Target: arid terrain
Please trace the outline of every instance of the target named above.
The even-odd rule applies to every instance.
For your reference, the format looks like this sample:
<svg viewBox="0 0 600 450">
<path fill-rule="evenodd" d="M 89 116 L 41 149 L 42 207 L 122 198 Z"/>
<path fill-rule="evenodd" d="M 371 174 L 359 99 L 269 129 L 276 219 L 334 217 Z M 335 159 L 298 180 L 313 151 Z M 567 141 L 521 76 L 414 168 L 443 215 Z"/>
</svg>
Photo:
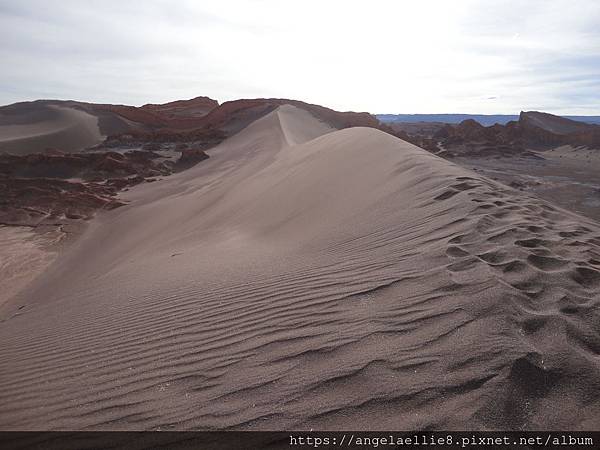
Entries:
<svg viewBox="0 0 600 450">
<path fill-rule="evenodd" d="M 206 97 L 142 107 L 51 101 L 28 102 L 0 108 L 0 176 L 0 430 L 279 430 L 283 429 L 446 430 L 600 430 L 600 234 L 598 162 L 600 127 L 535 112 L 522 113 L 518 121 L 485 127 L 475 122 L 396 128 L 367 113 L 345 113 L 298 101 L 275 99 L 240 100 L 221 104 Z"/>
<path fill-rule="evenodd" d="M 509 122 L 505 125 L 496 124 L 486 127 L 471 119 L 454 125 L 437 122 L 424 122 L 414 123 L 392 122 L 386 124 L 392 128 L 394 133 L 436 154 L 493 179 L 525 192 L 529 192 L 572 211 L 600 221 L 600 171 L 600 127 L 589 123 L 579 122 L 539 112 L 525 112 L 520 115 L 518 121 Z"/>
</svg>

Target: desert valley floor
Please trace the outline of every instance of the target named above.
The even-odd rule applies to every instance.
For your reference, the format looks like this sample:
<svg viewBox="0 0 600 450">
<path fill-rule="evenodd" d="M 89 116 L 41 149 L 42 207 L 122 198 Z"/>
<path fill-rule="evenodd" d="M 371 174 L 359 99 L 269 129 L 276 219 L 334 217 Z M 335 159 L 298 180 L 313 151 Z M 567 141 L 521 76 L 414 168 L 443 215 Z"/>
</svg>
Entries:
<svg viewBox="0 0 600 450">
<path fill-rule="evenodd" d="M 3 229 L 6 255 L 27 254 L 33 276 L 23 278 L 17 265 L 0 311 L 0 428 L 6 430 L 359 429 L 600 429 L 600 224 L 435 155 L 380 130 L 361 126 L 337 130 L 305 109 L 287 104 L 275 108 L 208 150 L 208 160 L 156 182 L 140 184 L 119 194 L 125 205 L 97 215 L 76 240 L 59 252 L 46 253 Z"/>
</svg>

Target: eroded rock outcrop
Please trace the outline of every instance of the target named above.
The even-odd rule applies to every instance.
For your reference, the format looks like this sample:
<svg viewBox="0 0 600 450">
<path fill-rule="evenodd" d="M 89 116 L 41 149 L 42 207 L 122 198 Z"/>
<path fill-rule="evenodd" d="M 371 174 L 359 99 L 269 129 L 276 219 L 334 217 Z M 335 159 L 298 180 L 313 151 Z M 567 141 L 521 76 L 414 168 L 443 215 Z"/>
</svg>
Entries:
<svg viewBox="0 0 600 450">
<path fill-rule="evenodd" d="M 496 124 L 492 126 L 486 127 L 471 119 L 464 121 L 457 125 L 446 125 L 437 131 L 433 136 L 445 150 L 445 154 L 449 156 L 468 153 L 470 155 L 495 153 L 500 156 L 519 154 L 531 154 L 528 150 L 543 150 L 563 145 L 580 146 L 596 149 L 600 149 L 600 126 L 579 122 L 545 113 L 535 112 L 521 112 L 519 121 L 512 121 L 504 125 Z"/>
<path fill-rule="evenodd" d="M 72 220 L 86 220 L 92 217 L 97 210 L 113 209 L 125 204 L 116 198 L 118 191 L 142 182 L 153 180 L 157 177 L 170 175 L 173 171 L 173 163 L 166 161 L 158 154 L 146 151 L 132 151 L 121 153 L 112 151 L 71 154 L 54 149 L 46 152 L 21 156 L 6 154 L 0 154 L 0 223 L 6 225 L 16 225 L 35 226 L 43 224 L 57 224 Z M 189 161 L 188 167 L 195 163 Z"/>
</svg>

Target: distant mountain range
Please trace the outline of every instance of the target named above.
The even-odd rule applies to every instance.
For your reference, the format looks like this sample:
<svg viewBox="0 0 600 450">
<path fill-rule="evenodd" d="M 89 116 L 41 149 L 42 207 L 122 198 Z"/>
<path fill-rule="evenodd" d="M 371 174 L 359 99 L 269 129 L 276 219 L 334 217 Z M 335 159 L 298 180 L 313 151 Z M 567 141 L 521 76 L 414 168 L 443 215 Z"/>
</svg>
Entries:
<svg viewBox="0 0 600 450">
<path fill-rule="evenodd" d="M 472 119 L 485 126 L 490 126 L 496 124 L 500 124 L 504 125 L 510 121 L 519 121 L 519 115 L 494 115 L 472 114 L 377 114 L 376 117 L 381 121 L 387 123 L 402 122 L 406 123 L 429 122 L 434 122 L 456 124 L 468 119 Z M 600 116 L 561 116 L 569 119 L 582 122 L 594 124 L 600 124 Z"/>
</svg>

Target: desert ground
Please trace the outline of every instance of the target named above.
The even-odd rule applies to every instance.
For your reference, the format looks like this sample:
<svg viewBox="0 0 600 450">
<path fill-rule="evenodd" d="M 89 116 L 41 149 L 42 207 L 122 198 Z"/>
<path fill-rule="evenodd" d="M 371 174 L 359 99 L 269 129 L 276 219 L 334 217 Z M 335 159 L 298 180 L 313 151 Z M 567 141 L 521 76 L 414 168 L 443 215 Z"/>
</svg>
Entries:
<svg viewBox="0 0 600 450">
<path fill-rule="evenodd" d="M 130 186 L 118 193 L 119 207 L 99 210 L 66 246 L 57 247 L 29 221 L 28 228 L 0 227 L 3 301 L 0 310 L 0 430 L 278 430 L 282 429 L 449 430 L 600 429 L 600 306 L 600 223 L 581 206 L 568 210 L 567 200 L 552 202 L 552 191 L 521 189 L 509 185 L 514 177 L 551 171 L 557 183 L 569 183 L 552 166 L 558 160 L 583 168 L 594 155 L 564 148 L 543 154 L 545 164 L 517 169 L 518 157 L 505 168 L 495 160 L 460 165 L 372 126 L 339 126 L 300 104 L 273 104 L 254 120 L 236 119 L 236 129 L 205 150 L 208 158 L 188 169 Z M 40 217 L 43 226 L 66 223 L 67 215 Z M 504 184 L 500 172 L 517 173 Z"/>
<path fill-rule="evenodd" d="M 596 149 L 580 148 L 565 145 L 545 151 L 538 151 L 535 158 L 524 157 L 493 159 L 482 157 L 462 157 L 454 159 L 457 163 L 477 171 L 485 176 L 533 193 L 549 201 L 580 214 L 600 221 L 600 154 Z"/>
</svg>

